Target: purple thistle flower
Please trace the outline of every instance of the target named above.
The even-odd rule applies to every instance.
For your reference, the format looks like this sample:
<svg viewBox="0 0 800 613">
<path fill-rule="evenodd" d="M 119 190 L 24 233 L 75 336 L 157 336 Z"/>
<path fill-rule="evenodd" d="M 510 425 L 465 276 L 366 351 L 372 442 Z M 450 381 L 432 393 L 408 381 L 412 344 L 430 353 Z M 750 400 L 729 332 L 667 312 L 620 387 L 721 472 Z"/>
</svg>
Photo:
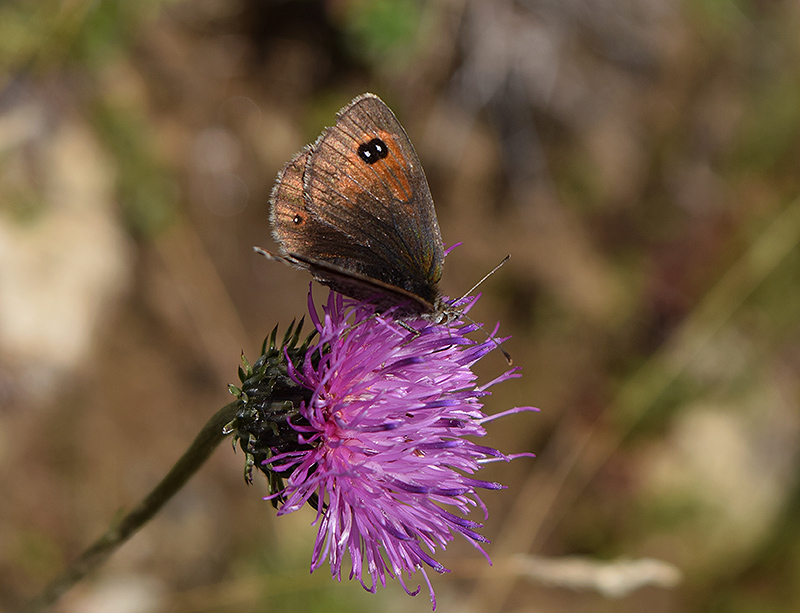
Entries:
<svg viewBox="0 0 800 613">
<path fill-rule="evenodd" d="M 512 368 L 487 385 L 478 386 L 471 366 L 505 339 L 494 339 L 497 329 L 482 343 L 466 337 L 479 326 L 458 320 L 446 324 L 417 320 L 394 321 L 390 311 L 376 316 L 372 306 L 331 293 L 320 317 L 309 294 L 309 312 L 319 338 L 302 353 L 284 350 L 288 378 L 306 393 L 295 413 L 284 420 L 282 445 L 271 444 L 262 468 L 279 478 L 271 499 L 281 501 L 279 515 L 296 511 L 309 502 L 317 511 L 318 532 L 311 562 L 312 572 L 329 560 L 332 575 L 340 580 L 345 556 L 350 558 L 349 578 L 356 578 L 370 593 L 386 583 L 386 577 L 397 578 L 411 596 L 420 593 L 407 587 L 404 578 L 420 570 L 427 583 L 434 609 L 437 603 L 425 566 L 441 573 L 449 571 L 431 556 L 459 533 L 488 558 L 480 543 L 489 542 L 476 531 L 482 524 L 461 517 L 477 506 L 486 511 L 476 489 L 500 489 L 504 486 L 472 477 L 486 461 L 509 460 L 514 458 L 465 438 L 485 436 L 484 424 L 491 419 L 482 412 L 481 400 L 491 385 L 520 375 Z M 534 409 L 520 406 L 501 415 Z"/>
</svg>

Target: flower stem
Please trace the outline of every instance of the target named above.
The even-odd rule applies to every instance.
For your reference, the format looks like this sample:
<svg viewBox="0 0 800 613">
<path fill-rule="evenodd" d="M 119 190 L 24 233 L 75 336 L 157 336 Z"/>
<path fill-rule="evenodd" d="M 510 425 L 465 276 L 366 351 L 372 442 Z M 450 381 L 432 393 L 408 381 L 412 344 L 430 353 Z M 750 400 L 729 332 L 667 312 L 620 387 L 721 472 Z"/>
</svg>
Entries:
<svg viewBox="0 0 800 613">
<path fill-rule="evenodd" d="M 223 427 L 235 418 L 238 404 L 234 401 L 225 406 L 209 419 L 187 450 L 155 488 L 133 509 L 118 521 L 114 522 L 102 536 L 82 553 L 77 559 L 52 581 L 22 610 L 26 613 L 36 613 L 52 605 L 74 585 L 106 561 L 116 550 L 157 513 L 172 496 L 177 493 L 208 458 L 221 441 L 228 435 L 223 432 Z"/>
</svg>

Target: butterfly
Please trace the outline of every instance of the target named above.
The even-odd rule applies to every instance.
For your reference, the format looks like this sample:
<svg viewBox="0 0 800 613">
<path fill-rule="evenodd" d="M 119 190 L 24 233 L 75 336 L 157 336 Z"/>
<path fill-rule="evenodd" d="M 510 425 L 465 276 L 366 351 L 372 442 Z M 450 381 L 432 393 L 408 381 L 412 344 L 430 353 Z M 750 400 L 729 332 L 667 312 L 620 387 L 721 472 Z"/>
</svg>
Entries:
<svg viewBox="0 0 800 613">
<path fill-rule="evenodd" d="M 442 298 L 438 286 L 442 273 L 445 251 L 428 182 L 410 139 L 390 108 L 377 95 L 366 93 L 359 96 L 338 112 L 335 125 L 324 130 L 318 139 L 295 155 L 280 172 L 270 198 L 273 235 L 280 248 L 279 255 L 259 250 L 268 257 L 309 271 L 315 279 L 340 293 L 359 300 L 371 301 L 379 312 L 394 306 L 398 318 L 419 317 L 437 322 L 457 320 L 461 309 Z"/>
</svg>

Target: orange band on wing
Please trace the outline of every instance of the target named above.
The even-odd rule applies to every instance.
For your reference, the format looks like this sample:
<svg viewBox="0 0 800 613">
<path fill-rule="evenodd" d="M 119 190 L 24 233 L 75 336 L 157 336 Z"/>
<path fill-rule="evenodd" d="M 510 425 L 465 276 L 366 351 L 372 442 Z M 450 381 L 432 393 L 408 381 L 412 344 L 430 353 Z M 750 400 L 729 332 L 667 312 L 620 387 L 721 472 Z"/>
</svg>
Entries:
<svg viewBox="0 0 800 613">
<path fill-rule="evenodd" d="M 414 189 L 409 180 L 412 171 L 406 166 L 411 162 L 403 156 L 402 150 L 398 143 L 396 136 L 391 133 L 380 131 L 378 136 L 388 146 L 388 155 L 382 160 L 373 165 L 373 169 L 381 178 L 399 201 L 409 201 L 412 197 Z"/>
</svg>

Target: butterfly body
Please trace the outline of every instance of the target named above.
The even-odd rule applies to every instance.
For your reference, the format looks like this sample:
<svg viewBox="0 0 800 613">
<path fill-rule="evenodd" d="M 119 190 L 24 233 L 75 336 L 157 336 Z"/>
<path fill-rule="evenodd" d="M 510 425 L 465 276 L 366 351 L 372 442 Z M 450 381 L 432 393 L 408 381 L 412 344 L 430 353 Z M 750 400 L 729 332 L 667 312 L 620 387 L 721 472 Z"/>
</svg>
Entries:
<svg viewBox="0 0 800 613">
<path fill-rule="evenodd" d="M 444 248 L 429 187 L 424 172 L 411 142 L 391 110 L 374 94 L 362 94 L 340 111 L 335 125 L 325 130 L 315 143 L 300 151 L 281 171 L 271 194 L 271 219 L 274 237 L 280 247 L 280 255 L 267 254 L 288 264 L 309 270 L 317 280 L 348 296 L 373 302 L 379 311 L 396 306 L 396 313 L 403 317 L 422 317 L 435 320 L 453 319 L 457 310 L 442 299 L 438 289 L 444 261 Z"/>
</svg>

